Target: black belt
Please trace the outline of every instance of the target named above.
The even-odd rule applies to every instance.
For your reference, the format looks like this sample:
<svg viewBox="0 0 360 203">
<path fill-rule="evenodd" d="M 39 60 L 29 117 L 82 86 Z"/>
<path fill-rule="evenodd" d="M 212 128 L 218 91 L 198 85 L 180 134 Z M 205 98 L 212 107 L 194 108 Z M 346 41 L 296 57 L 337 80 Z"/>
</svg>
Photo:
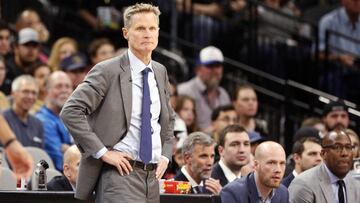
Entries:
<svg viewBox="0 0 360 203">
<path fill-rule="evenodd" d="M 157 168 L 157 164 L 153 163 L 146 164 L 140 161 L 133 160 L 129 160 L 130 165 L 133 167 L 139 168 L 144 170 L 145 171 L 151 171 L 156 169 Z"/>
</svg>

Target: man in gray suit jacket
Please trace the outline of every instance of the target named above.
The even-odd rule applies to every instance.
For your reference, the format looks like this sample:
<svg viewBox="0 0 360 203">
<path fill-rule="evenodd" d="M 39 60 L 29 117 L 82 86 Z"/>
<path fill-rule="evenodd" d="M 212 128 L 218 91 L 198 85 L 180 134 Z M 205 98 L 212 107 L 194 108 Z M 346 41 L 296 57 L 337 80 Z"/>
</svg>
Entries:
<svg viewBox="0 0 360 203">
<path fill-rule="evenodd" d="M 293 180 L 289 187 L 290 203 L 348 203 L 359 202 L 360 198 L 360 186 L 349 173 L 352 167 L 352 145 L 349 137 L 343 130 L 335 130 L 337 131 L 332 131 L 324 137 L 322 142 L 323 148 L 321 152 L 323 159 L 323 163 L 302 173 Z"/>
<path fill-rule="evenodd" d="M 82 155 L 75 197 L 81 199 L 85 199 L 91 196 L 95 190 L 96 202 L 134 202 L 138 203 L 159 202 L 159 185 L 158 180 L 163 174 L 172 155 L 172 149 L 174 113 L 169 104 L 169 89 L 167 73 L 165 67 L 151 59 L 151 53 L 157 47 L 159 31 L 159 16 L 160 12 L 157 7 L 147 4 L 137 4 L 127 8 L 124 13 L 124 22 L 123 35 L 128 41 L 129 50 L 122 55 L 102 62 L 94 66 L 84 80 L 76 89 L 63 108 L 61 116 L 76 142 Z"/>
</svg>

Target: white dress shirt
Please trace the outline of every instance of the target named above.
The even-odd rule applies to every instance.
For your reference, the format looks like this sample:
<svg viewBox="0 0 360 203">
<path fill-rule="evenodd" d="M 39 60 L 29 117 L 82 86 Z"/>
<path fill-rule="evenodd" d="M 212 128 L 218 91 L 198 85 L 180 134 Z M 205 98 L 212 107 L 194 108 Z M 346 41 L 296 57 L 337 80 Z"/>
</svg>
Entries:
<svg viewBox="0 0 360 203">
<path fill-rule="evenodd" d="M 241 178 L 241 173 L 239 173 L 239 175 L 234 174 L 225 164 L 222 160 L 221 158 L 219 161 L 220 162 L 218 162 L 221 168 L 224 173 L 225 176 L 229 183 L 233 181 L 238 178 Z"/>
</svg>

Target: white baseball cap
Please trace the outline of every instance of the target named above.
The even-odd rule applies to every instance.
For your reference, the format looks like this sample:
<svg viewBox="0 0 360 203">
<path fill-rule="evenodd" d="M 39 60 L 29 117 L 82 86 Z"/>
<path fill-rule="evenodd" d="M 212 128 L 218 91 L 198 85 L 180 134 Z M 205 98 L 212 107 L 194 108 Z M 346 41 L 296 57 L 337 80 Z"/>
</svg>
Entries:
<svg viewBox="0 0 360 203">
<path fill-rule="evenodd" d="M 224 62 L 224 58 L 222 53 L 221 50 L 213 46 L 209 46 L 204 48 L 200 51 L 199 58 L 199 63 L 202 65 L 207 65 L 219 63 L 223 63 Z"/>
<path fill-rule="evenodd" d="M 25 44 L 31 42 L 39 43 L 39 38 L 38 34 L 34 29 L 30 28 L 23 28 L 25 29 L 21 29 L 18 34 L 18 44 Z"/>
</svg>

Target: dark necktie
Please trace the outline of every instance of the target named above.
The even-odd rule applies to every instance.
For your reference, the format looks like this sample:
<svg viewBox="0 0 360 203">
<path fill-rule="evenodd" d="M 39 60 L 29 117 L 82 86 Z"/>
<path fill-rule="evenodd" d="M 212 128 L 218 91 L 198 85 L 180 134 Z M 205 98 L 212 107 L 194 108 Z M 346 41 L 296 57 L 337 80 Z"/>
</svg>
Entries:
<svg viewBox="0 0 360 203">
<path fill-rule="evenodd" d="M 345 184 L 343 180 L 338 180 L 337 182 L 339 187 L 338 188 L 338 197 L 339 203 L 345 203 L 345 199 L 344 194 Z"/>
<path fill-rule="evenodd" d="M 151 70 L 149 68 L 145 68 L 142 72 L 143 72 L 143 94 L 142 103 L 141 124 L 141 128 L 140 149 L 140 157 L 142 161 L 147 165 L 150 161 L 152 157 L 152 143 L 151 134 L 152 136 L 151 129 L 151 118 L 150 105 L 151 107 L 150 93 L 148 81 L 148 74 Z"/>
</svg>

